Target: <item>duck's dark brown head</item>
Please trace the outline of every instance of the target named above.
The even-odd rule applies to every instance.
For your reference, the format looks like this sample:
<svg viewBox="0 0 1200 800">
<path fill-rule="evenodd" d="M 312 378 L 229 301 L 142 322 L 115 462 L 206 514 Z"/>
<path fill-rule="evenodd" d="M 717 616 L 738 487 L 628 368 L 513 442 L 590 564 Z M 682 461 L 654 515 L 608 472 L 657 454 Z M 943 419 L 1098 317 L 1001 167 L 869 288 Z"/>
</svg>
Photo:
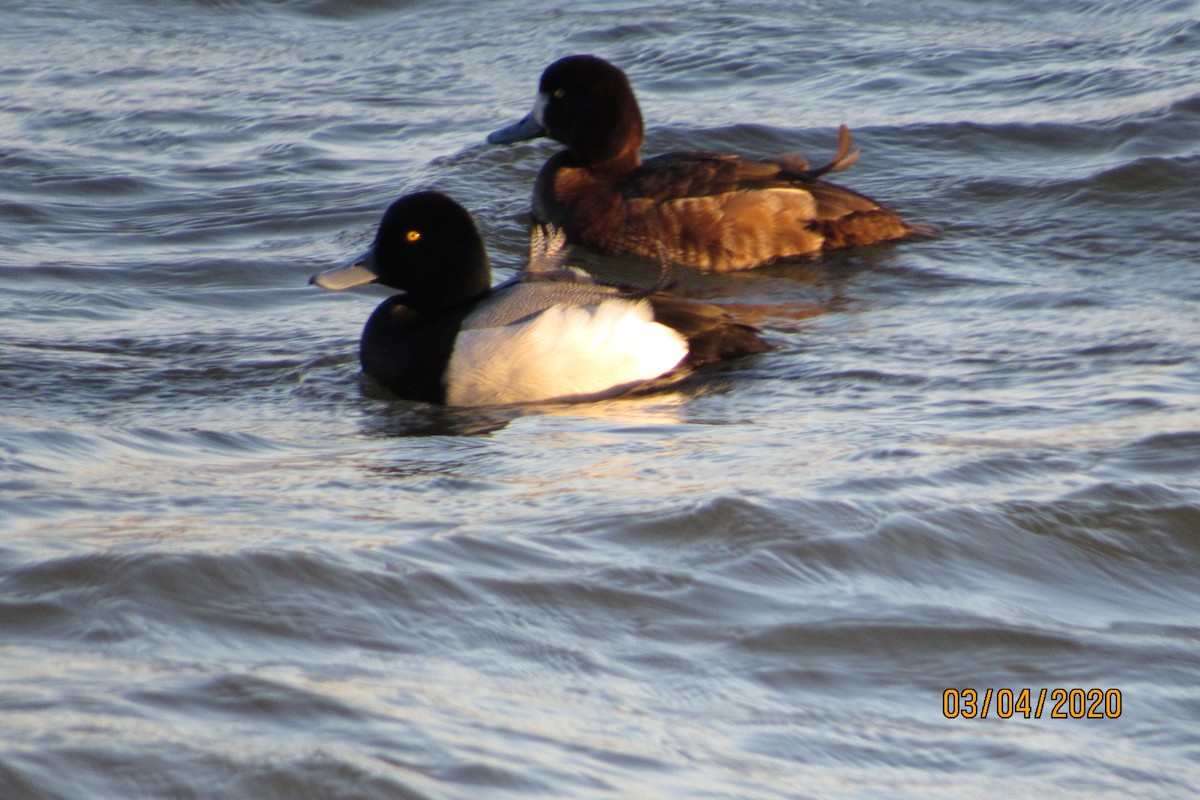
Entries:
<svg viewBox="0 0 1200 800">
<path fill-rule="evenodd" d="M 489 142 L 508 143 L 541 136 L 547 136 L 566 145 L 578 166 L 593 167 L 611 162 L 632 170 L 640 161 L 640 151 L 643 139 L 643 121 L 631 84 L 623 71 L 601 58 L 589 55 L 572 55 L 554 62 L 543 73 L 533 111 L 519 123 L 491 134 Z"/>
</svg>

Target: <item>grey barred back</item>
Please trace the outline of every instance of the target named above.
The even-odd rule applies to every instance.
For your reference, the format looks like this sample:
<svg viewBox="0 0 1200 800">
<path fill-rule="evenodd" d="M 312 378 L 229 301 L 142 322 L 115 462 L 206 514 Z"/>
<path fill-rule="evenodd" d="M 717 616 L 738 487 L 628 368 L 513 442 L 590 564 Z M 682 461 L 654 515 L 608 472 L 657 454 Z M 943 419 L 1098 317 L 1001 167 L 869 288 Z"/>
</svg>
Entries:
<svg viewBox="0 0 1200 800">
<path fill-rule="evenodd" d="M 463 321 L 463 330 L 510 325 L 530 318 L 555 305 L 582 306 L 596 305 L 604 300 L 621 296 L 622 292 L 617 288 L 596 283 L 585 274 L 570 270 L 558 270 L 551 273 L 523 274 L 489 298 L 480 303 L 476 310 Z"/>
</svg>

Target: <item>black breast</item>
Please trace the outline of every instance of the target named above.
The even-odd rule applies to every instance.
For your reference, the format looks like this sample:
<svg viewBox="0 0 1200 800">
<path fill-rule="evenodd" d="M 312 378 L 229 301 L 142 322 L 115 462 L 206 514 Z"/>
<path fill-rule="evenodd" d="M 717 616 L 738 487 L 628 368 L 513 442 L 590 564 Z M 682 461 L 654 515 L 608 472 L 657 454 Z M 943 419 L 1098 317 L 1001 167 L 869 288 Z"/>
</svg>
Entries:
<svg viewBox="0 0 1200 800">
<path fill-rule="evenodd" d="M 383 302 L 370 317 L 364 329 L 360 347 L 360 357 L 363 370 L 386 388 L 401 397 L 433 403 L 444 404 L 446 397 L 445 374 L 461 324 L 470 308 L 464 308 L 441 313 L 422 312 L 405 305 L 405 295 L 399 295 Z"/>
</svg>

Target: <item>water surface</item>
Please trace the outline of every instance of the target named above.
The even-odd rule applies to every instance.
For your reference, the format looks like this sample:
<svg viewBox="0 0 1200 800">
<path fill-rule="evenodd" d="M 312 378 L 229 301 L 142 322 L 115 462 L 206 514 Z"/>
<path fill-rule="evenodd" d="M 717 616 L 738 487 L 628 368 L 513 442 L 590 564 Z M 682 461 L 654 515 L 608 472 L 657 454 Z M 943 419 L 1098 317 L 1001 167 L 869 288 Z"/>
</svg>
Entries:
<svg viewBox="0 0 1200 800">
<path fill-rule="evenodd" d="M 0 776 L 4 798 L 950 797 L 1189 797 L 1200 791 L 1200 357 L 1200 210 L 1200 26 L 1196 2 L 653 3 L 90 1 L 7 4 L 0 39 Z M 438 409 L 390 398 L 359 375 L 356 337 L 383 290 L 327 295 L 306 285 L 308 276 L 361 250 L 388 202 L 407 190 L 437 186 L 476 212 L 500 279 L 521 264 L 531 181 L 555 144 L 488 147 L 485 134 L 527 112 L 543 66 L 571 52 L 595 52 L 627 68 L 644 108 L 648 153 L 691 147 L 826 157 L 846 122 L 864 155 L 838 180 L 942 231 L 939 240 L 860 250 L 731 276 L 682 276 L 679 292 L 727 305 L 763 327 L 777 351 L 708 370 L 667 391 L 598 403 L 494 410 Z M 945 689 L 1120 690 L 1120 717 L 1076 719 L 944 716 Z M 578 253 L 576 261 L 607 277 L 654 282 L 652 264 Z"/>
</svg>

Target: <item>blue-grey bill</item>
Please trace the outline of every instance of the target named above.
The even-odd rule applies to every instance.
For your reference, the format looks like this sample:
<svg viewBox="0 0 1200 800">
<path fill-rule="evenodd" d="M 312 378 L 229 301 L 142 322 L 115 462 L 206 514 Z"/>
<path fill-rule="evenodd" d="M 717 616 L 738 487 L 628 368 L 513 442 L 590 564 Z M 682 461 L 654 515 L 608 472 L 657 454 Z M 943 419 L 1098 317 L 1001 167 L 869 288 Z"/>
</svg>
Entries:
<svg viewBox="0 0 1200 800">
<path fill-rule="evenodd" d="M 542 124 L 536 119 L 535 114 L 531 113 L 518 122 L 488 135 L 487 141 L 494 144 L 508 144 L 544 136 L 546 131 Z"/>
<path fill-rule="evenodd" d="M 375 265 L 374 248 L 372 247 L 361 256 L 348 264 L 321 272 L 311 278 L 309 283 L 328 290 L 338 291 L 375 282 L 379 277 Z"/>
</svg>

